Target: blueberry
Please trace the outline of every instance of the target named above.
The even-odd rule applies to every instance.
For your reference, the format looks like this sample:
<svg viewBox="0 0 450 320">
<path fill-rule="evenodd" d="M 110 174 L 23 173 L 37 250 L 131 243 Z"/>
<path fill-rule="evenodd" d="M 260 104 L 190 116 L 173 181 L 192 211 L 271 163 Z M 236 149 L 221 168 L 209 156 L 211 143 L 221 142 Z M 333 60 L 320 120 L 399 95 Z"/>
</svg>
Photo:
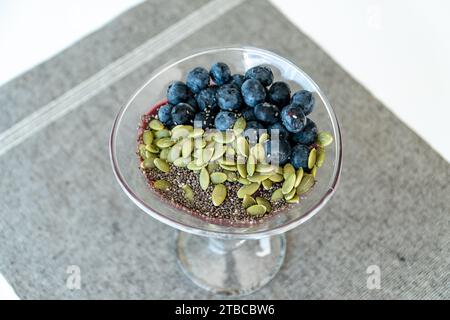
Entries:
<svg viewBox="0 0 450 320">
<path fill-rule="evenodd" d="M 291 159 L 291 163 L 297 170 L 301 167 L 304 169 L 308 169 L 308 160 L 310 151 L 308 147 L 305 145 L 301 144 L 297 144 L 292 148 Z"/>
<path fill-rule="evenodd" d="M 254 107 L 254 112 L 256 119 L 263 123 L 270 124 L 276 123 L 278 121 L 280 114 L 278 107 L 272 104 L 268 103 L 263 103 Z"/>
<path fill-rule="evenodd" d="M 305 90 L 301 90 L 294 93 L 291 100 L 291 104 L 295 105 L 296 106 L 301 107 L 304 114 L 307 115 L 311 113 L 313 109 L 315 100 L 314 97 L 310 91 Z"/>
<path fill-rule="evenodd" d="M 194 120 L 194 127 L 202 128 L 204 129 L 208 128 L 212 128 L 214 126 L 214 122 L 215 116 L 208 111 L 210 110 L 206 110 L 196 114 Z"/>
<path fill-rule="evenodd" d="M 281 139 L 288 139 L 290 135 L 290 134 L 281 122 L 276 122 L 268 127 L 268 133 L 272 136 L 276 136 L 277 133 L 279 137 Z"/>
<path fill-rule="evenodd" d="M 166 125 L 168 125 L 172 123 L 172 118 L 171 113 L 173 106 L 170 104 L 165 104 L 158 109 L 158 117 L 161 122 Z"/>
<path fill-rule="evenodd" d="M 221 111 L 216 115 L 215 120 L 215 125 L 216 129 L 223 131 L 232 128 L 237 118 L 236 114 L 232 112 L 228 111 Z"/>
<path fill-rule="evenodd" d="M 223 110 L 236 110 L 240 108 L 243 102 L 241 94 L 239 90 L 235 85 L 229 84 L 225 84 L 220 87 L 217 91 L 216 96 L 219 107 Z"/>
<path fill-rule="evenodd" d="M 186 84 L 191 91 L 195 93 L 197 93 L 202 90 L 208 87 L 210 81 L 209 74 L 207 70 L 201 67 L 196 67 L 188 73 L 187 77 Z"/>
<path fill-rule="evenodd" d="M 261 83 L 257 80 L 251 79 L 247 79 L 243 84 L 241 88 L 243 98 L 244 98 L 245 103 L 249 106 L 253 107 L 265 101 L 266 93 L 265 89 Z"/>
<path fill-rule="evenodd" d="M 167 98 L 169 103 L 173 105 L 175 105 L 181 102 L 185 102 L 188 97 L 189 93 L 188 87 L 183 82 L 179 81 L 173 81 L 169 86 L 167 90 Z"/>
<path fill-rule="evenodd" d="M 259 130 L 261 130 L 265 129 L 263 125 L 257 121 L 249 121 L 251 122 L 247 122 L 246 127 L 244 131 L 244 136 L 248 138 L 251 143 L 256 143 L 258 139 Z"/>
<path fill-rule="evenodd" d="M 287 163 L 287 162 L 291 156 L 291 148 L 290 144 L 286 140 L 280 139 L 270 139 L 265 143 L 264 148 L 265 146 L 266 157 L 269 162 L 273 164 L 283 165 Z"/>
<path fill-rule="evenodd" d="M 294 143 L 298 144 L 299 143 L 306 145 L 311 145 L 315 140 L 317 136 L 318 130 L 316 125 L 313 121 L 308 118 L 307 118 L 305 127 L 299 132 L 292 135 L 291 139 Z"/>
<path fill-rule="evenodd" d="M 226 64 L 222 62 L 217 62 L 211 66 L 210 73 L 211 79 L 218 85 L 222 85 L 228 83 L 231 79 L 231 74 L 230 69 L 227 64 Z"/>
<path fill-rule="evenodd" d="M 262 85 L 267 86 L 271 85 L 271 84 L 273 80 L 273 74 L 270 68 L 269 68 L 265 66 L 256 66 L 254 67 L 249 69 L 245 74 L 245 79 L 251 79 L 258 80 Z"/>
<path fill-rule="evenodd" d="M 283 107 L 289 104 L 290 100 L 290 96 L 291 92 L 289 86 L 284 82 L 277 82 L 273 83 L 269 90 L 268 95 L 268 101 L 278 106 L 279 107 Z"/>
<path fill-rule="evenodd" d="M 254 112 L 254 108 L 250 107 L 247 107 L 243 109 L 241 113 L 242 113 L 242 115 L 247 122 L 250 121 L 255 121 L 256 119 Z"/>
<path fill-rule="evenodd" d="M 306 119 L 306 118 L 301 108 L 291 104 L 283 108 L 281 112 L 281 117 L 283 125 L 284 125 L 289 132 L 296 133 L 301 131 L 305 125 Z"/>
<path fill-rule="evenodd" d="M 197 110 L 198 106 L 197 102 L 194 96 L 193 97 L 192 95 L 187 98 L 185 103 L 186 103 L 192 106 L 193 108 Z"/>
<path fill-rule="evenodd" d="M 240 89 L 244 81 L 244 76 L 240 74 L 234 74 L 232 77 L 230 84 L 234 84 L 235 85 Z"/>
<path fill-rule="evenodd" d="M 196 98 L 197 104 L 200 110 L 203 110 L 208 106 L 214 107 L 218 105 L 217 104 L 216 93 L 217 87 L 213 86 L 214 87 L 209 87 L 205 89 L 200 91 L 196 96 Z"/>
<path fill-rule="evenodd" d="M 173 107 L 171 112 L 173 123 L 176 125 L 187 124 L 191 124 L 195 116 L 195 110 L 193 107 L 186 103 L 179 103 Z"/>
</svg>

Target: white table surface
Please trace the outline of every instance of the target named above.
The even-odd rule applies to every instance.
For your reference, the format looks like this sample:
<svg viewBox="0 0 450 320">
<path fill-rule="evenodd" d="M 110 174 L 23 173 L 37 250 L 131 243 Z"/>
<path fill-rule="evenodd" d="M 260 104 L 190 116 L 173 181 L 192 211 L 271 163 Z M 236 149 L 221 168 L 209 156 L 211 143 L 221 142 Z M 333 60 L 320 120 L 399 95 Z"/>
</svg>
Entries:
<svg viewBox="0 0 450 320">
<path fill-rule="evenodd" d="M 312 38 L 352 75 L 367 88 L 393 112 L 450 162 L 450 106 L 450 59 L 450 21 L 448 17 L 450 2 L 443 0 L 422 1 L 418 0 L 389 1 L 385 0 L 346 0 L 342 1 L 324 0 L 313 1 L 299 0 L 271 0 L 290 20 Z M 70 1 L 48 0 L 33 1 L 29 0 L 1 0 L 0 5 L 0 85 L 51 57 L 89 33 L 97 29 L 125 10 L 141 2 L 141 0 L 86 0 Z M 0 299 L 18 299 L 13 290 L 0 274 Z"/>
</svg>

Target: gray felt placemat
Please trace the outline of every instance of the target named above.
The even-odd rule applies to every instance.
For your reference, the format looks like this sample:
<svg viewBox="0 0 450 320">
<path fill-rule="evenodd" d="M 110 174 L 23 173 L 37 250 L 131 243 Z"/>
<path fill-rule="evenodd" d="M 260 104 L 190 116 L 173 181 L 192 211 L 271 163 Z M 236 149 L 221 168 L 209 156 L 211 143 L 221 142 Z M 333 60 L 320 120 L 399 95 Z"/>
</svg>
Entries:
<svg viewBox="0 0 450 320">
<path fill-rule="evenodd" d="M 344 166 L 340 185 L 335 196 L 321 213 L 304 225 L 288 233 L 288 250 L 285 263 L 277 277 L 267 287 L 248 297 L 257 299 L 334 298 L 450 298 L 449 279 L 449 197 L 450 165 L 409 129 L 266 1 L 248 1 L 236 6 L 139 66 L 127 72 L 68 113 L 52 122 L 0 156 L 0 271 L 12 285 L 20 297 L 25 299 L 46 298 L 215 298 L 191 283 L 177 267 L 173 249 L 174 231 L 144 214 L 123 194 L 113 176 L 109 161 L 107 143 L 113 119 L 118 110 L 156 67 L 176 56 L 199 48 L 240 43 L 264 48 L 279 53 L 298 64 L 315 79 L 329 97 L 341 121 L 344 145 Z M 162 33 L 173 24 L 206 4 L 205 0 L 171 2 L 152 0 L 136 7 L 52 59 L 0 88 L 0 132 L 4 131 L 67 92 L 127 53 Z M 79 265 L 82 273 L 82 289 L 71 291 L 66 288 L 67 265 Z M 368 290 L 366 268 L 377 264 L 381 270 L 381 290 Z M 210 6 L 220 8 L 225 1 L 218 1 Z"/>
</svg>

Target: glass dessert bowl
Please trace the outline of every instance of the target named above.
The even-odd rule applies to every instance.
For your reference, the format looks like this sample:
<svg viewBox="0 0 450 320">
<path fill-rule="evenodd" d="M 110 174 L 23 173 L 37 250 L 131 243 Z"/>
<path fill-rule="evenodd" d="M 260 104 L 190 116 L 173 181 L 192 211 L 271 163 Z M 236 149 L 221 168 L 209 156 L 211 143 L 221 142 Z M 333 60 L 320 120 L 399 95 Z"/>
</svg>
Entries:
<svg viewBox="0 0 450 320">
<path fill-rule="evenodd" d="M 320 89 L 306 73 L 289 61 L 269 51 L 248 47 L 210 49 L 197 53 L 160 68 L 118 113 L 112 130 L 110 142 L 110 153 L 114 173 L 121 187 L 134 203 L 145 212 L 162 222 L 180 230 L 176 244 L 179 265 L 188 277 L 196 284 L 217 294 L 230 295 L 239 295 L 248 294 L 260 288 L 273 278 L 281 266 L 285 256 L 286 248 L 284 233 L 306 221 L 319 211 L 333 195 L 339 178 L 342 162 L 341 136 L 338 121 L 330 104 Z M 315 100 L 315 111 L 309 116 L 322 131 L 330 132 L 334 139 L 331 145 L 327 147 L 326 159 L 316 176 L 314 188 L 296 205 L 289 206 L 283 211 L 251 224 L 223 223 L 193 215 L 167 201 L 149 187 L 145 178 L 139 168 L 140 163 L 136 155 L 137 127 L 141 121 L 141 116 L 148 113 L 152 106 L 160 105 L 165 98 L 168 84 L 175 80 L 184 80 L 188 72 L 198 66 L 208 67 L 218 61 L 226 62 L 234 72 L 243 73 L 253 66 L 265 65 L 271 68 L 276 81 L 285 81 L 295 91 L 303 88 L 313 93 Z"/>
</svg>

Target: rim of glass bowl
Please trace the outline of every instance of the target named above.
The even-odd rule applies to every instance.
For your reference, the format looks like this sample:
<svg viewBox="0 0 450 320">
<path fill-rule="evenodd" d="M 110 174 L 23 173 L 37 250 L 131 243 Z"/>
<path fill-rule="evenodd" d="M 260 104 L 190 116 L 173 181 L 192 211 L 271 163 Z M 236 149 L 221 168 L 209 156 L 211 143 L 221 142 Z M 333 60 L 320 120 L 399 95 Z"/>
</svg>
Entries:
<svg viewBox="0 0 450 320">
<path fill-rule="evenodd" d="M 286 232 L 300 225 L 308 220 L 321 210 L 330 199 L 335 192 L 340 176 L 342 165 L 342 146 L 340 126 L 338 120 L 330 103 L 320 88 L 309 76 L 306 72 L 287 59 L 267 50 L 249 46 L 233 46 L 229 47 L 221 47 L 205 49 L 191 54 L 183 58 L 166 64 L 155 70 L 149 80 L 136 91 L 126 104 L 119 111 L 115 119 L 111 133 L 109 142 L 110 156 L 114 174 L 122 189 L 135 204 L 142 210 L 161 222 L 185 232 L 203 236 L 221 238 L 258 239 L 264 237 L 271 236 Z M 304 76 L 322 100 L 331 120 L 335 142 L 334 144 L 336 157 L 331 180 L 330 181 L 327 190 L 318 202 L 302 215 L 297 218 L 270 229 L 252 232 L 236 232 L 230 231 L 226 232 L 193 227 L 182 223 L 166 216 L 154 208 L 149 207 L 144 201 L 138 197 L 128 185 L 121 173 L 115 152 L 115 145 L 118 125 L 126 111 L 134 100 L 147 85 L 167 70 L 184 61 L 194 57 L 210 53 L 220 52 L 222 51 L 252 51 L 264 56 L 278 59 L 289 65 Z"/>
</svg>

